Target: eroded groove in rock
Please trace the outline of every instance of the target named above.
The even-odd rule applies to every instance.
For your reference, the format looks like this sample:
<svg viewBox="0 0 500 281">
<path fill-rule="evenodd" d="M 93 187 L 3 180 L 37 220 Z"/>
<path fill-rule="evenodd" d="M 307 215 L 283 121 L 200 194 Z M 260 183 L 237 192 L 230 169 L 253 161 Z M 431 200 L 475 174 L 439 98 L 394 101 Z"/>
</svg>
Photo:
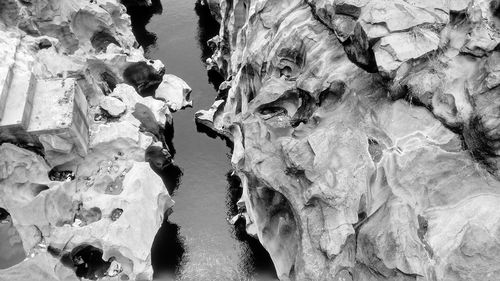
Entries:
<svg viewBox="0 0 500 281">
<path fill-rule="evenodd" d="M 500 219 L 494 205 L 500 203 L 498 121 L 500 23 L 498 19 L 498 1 L 470 0 L 458 1 L 296 0 L 290 1 L 220 1 L 211 5 L 221 24 L 220 34 L 208 42 L 215 49 L 212 58 L 207 61 L 210 69 L 218 70 L 226 79 L 219 87 L 220 93 L 212 108 L 196 113 L 197 123 L 233 142 L 232 165 L 242 182 L 247 232 L 257 236 L 270 254 L 281 280 L 494 280 L 500 271 L 500 245 L 494 237 L 500 230 Z M 262 199 L 269 193 L 280 194 L 290 207 L 290 218 L 278 223 L 272 219 L 275 201 Z M 292 221 L 295 225 L 292 237 L 279 229 Z"/>
</svg>

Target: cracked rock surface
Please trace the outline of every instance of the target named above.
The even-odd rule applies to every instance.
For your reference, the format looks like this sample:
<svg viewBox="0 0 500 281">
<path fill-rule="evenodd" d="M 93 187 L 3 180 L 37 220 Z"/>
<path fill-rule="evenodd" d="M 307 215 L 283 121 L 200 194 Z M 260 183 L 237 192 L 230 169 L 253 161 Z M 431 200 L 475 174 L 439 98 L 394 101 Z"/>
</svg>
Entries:
<svg viewBox="0 0 500 281">
<path fill-rule="evenodd" d="M 207 62 L 209 68 L 218 70 L 226 79 L 220 90 L 224 92 L 211 109 L 197 113 L 198 123 L 230 138 L 234 146 L 232 165 L 242 180 L 247 232 L 257 237 L 270 254 L 281 280 L 429 281 L 434 280 L 497 280 L 500 273 L 500 214 L 497 209 L 500 202 L 499 163 L 499 106 L 500 82 L 498 73 L 500 29 L 498 1 L 472 0 L 455 1 L 361 0 L 237 0 L 218 2 L 221 30 L 218 36 L 209 41 L 215 53 Z"/>
</svg>

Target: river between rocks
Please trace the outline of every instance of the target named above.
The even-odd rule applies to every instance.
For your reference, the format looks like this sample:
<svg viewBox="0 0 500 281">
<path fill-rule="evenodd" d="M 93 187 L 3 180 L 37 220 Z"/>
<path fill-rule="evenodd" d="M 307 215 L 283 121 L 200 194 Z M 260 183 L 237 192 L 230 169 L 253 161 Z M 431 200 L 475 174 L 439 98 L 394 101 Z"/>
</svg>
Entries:
<svg viewBox="0 0 500 281">
<path fill-rule="evenodd" d="M 206 41 L 218 33 L 218 23 L 211 18 L 207 7 L 196 5 L 196 0 L 164 0 L 154 2 L 148 16 L 143 14 L 133 17 L 134 31 L 139 42 L 145 48 L 148 58 L 159 59 L 165 63 L 168 73 L 174 74 L 185 80 L 193 90 L 191 95 L 194 107 L 174 113 L 174 129 L 175 163 L 183 172 L 182 176 L 174 166 L 166 176 L 172 182 L 181 181 L 172 198 L 176 201 L 173 214 L 166 220 L 158 233 L 152 249 L 152 260 L 156 280 L 277 280 L 270 257 L 257 240 L 248 236 L 244 231 L 244 225 L 234 226 L 227 224 L 226 218 L 236 213 L 235 203 L 240 195 L 239 182 L 236 178 L 230 176 L 230 150 L 222 140 L 210 138 L 204 134 L 197 132 L 193 116 L 197 110 L 209 108 L 217 94 L 213 86 L 217 79 L 212 78 L 210 83 L 203 61 L 211 52 L 206 46 Z M 155 13 L 148 22 L 149 15 Z"/>
<path fill-rule="evenodd" d="M 162 60 L 167 67 L 167 73 L 175 74 L 185 80 L 193 90 L 191 96 L 194 106 L 174 114 L 174 132 L 175 162 L 162 175 L 176 202 L 173 213 L 166 219 L 157 234 L 151 252 L 155 280 L 180 280 L 184 281 L 221 280 L 254 280 L 259 281 L 278 280 L 270 257 L 257 240 L 247 235 L 244 229 L 244 221 L 233 227 L 225 220 L 237 213 L 235 204 L 241 194 L 239 179 L 231 175 L 230 155 L 231 151 L 222 139 L 213 139 L 202 133 L 197 132 L 193 114 L 198 110 L 210 108 L 217 93 L 213 86 L 221 82 L 220 78 L 214 77 L 209 78 L 203 62 L 211 53 L 205 42 L 218 33 L 218 24 L 211 16 L 207 7 L 196 4 L 196 0 L 153 0 L 153 7 L 140 10 L 130 11 L 134 33 L 138 41 L 144 48 L 148 58 Z M 22 261 L 25 256 L 17 234 L 10 221 L 6 219 L 0 225 L 0 268 L 7 268 Z"/>
</svg>

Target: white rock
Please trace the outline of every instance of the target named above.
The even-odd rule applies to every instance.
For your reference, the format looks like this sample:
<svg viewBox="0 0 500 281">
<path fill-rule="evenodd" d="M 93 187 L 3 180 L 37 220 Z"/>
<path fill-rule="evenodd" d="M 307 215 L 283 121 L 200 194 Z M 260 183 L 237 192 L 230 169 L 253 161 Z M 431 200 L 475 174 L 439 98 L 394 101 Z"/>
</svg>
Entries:
<svg viewBox="0 0 500 281">
<path fill-rule="evenodd" d="M 126 109 L 126 105 L 121 101 L 118 99 L 114 97 L 108 96 L 104 96 L 101 100 L 100 104 L 101 108 L 114 117 L 118 117 L 124 113 Z"/>
<path fill-rule="evenodd" d="M 192 101 L 189 101 L 191 90 L 187 83 L 180 78 L 174 75 L 170 74 L 166 74 L 163 76 L 163 80 L 156 91 L 155 97 L 158 99 L 161 99 L 165 101 L 169 107 L 171 111 L 176 111 L 192 105 Z"/>
</svg>

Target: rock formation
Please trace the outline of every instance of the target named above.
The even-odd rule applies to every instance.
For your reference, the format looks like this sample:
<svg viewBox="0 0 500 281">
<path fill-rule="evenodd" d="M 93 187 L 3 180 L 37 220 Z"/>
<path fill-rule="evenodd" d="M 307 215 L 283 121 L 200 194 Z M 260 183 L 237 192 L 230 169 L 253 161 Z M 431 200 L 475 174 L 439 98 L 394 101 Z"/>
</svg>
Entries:
<svg viewBox="0 0 500 281">
<path fill-rule="evenodd" d="M 174 204 L 163 182 L 146 161 L 146 150 L 152 147 L 165 157 L 161 162 L 167 165 L 171 162 L 169 131 L 172 124 L 171 110 L 178 110 L 191 104 L 187 100 L 191 91 L 185 82 L 171 74 L 165 74 L 165 67 L 160 61 L 146 60 L 131 31 L 130 20 L 125 7 L 116 0 L 57 0 L 35 1 L 6 0 L 0 2 L 0 140 L 0 210 L 4 210 L 18 233 L 27 256 L 26 260 L 12 267 L 0 271 L 0 280 L 71 280 L 104 278 L 116 280 L 152 280 L 152 273 L 150 250 L 156 233 L 160 227 L 165 213 Z M 150 5 L 151 1 L 125 1 L 126 5 Z"/>
<path fill-rule="evenodd" d="M 462 280 L 498 280 L 500 272 L 500 214 L 496 209 L 500 203 L 499 80 L 500 1 L 472 0 L 451 1 L 367 0 L 222 0 L 210 6 L 221 8 L 213 14 L 220 15 L 221 33 L 209 42 L 215 53 L 207 62 L 209 68 L 218 70 L 227 80 L 221 84 L 219 98 L 210 110 L 197 113 L 197 122 L 233 140 L 232 164 L 242 181 L 247 231 L 257 237 L 270 254 L 281 280 L 353 280 L 357 281 Z"/>
</svg>

